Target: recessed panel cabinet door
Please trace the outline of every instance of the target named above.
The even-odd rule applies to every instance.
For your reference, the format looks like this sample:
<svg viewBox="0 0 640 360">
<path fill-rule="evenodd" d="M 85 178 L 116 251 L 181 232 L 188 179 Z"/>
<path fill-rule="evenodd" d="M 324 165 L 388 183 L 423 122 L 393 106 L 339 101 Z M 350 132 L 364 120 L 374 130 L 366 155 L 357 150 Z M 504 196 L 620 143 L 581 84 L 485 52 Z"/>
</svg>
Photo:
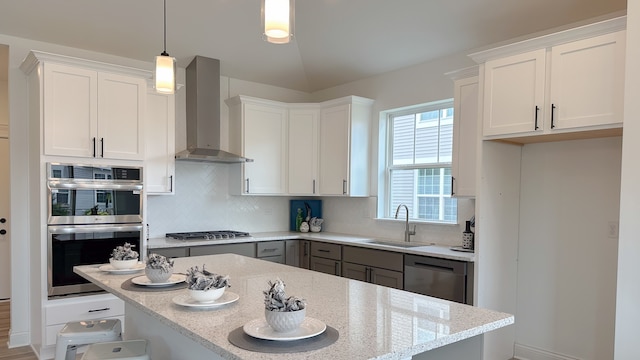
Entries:
<svg viewBox="0 0 640 360">
<path fill-rule="evenodd" d="M 483 131 L 484 136 L 530 133 L 543 129 L 543 111 L 545 83 L 545 67 L 546 49 L 541 49 L 521 54 L 487 61 L 485 65 Z"/>
<path fill-rule="evenodd" d="M 144 156 L 144 135 L 143 131 L 146 106 L 146 83 L 144 79 L 106 73 L 98 73 L 98 80 L 99 84 L 98 91 L 98 131 L 99 137 L 98 141 L 101 157 L 115 159 L 143 160 Z"/>
<path fill-rule="evenodd" d="M 289 130 L 288 185 L 288 193 L 298 195 L 313 195 L 317 193 L 318 157 L 318 120 L 320 111 L 317 107 L 312 109 L 293 109 L 289 110 Z"/>
<path fill-rule="evenodd" d="M 553 47 L 551 51 L 551 86 L 550 93 L 551 103 L 546 111 L 554 113 L 548 117 L 554 121 L 549 125 L 553 130 L 599 125 L 613 124 L 622 122 L 624 91 L 625 47 L 625 31 L 613 33 L 573 42 Z"/>
<path fill-rule="evenodd" d="M 285 194 L 287 190 L 286 172 L 287 154 L 287 108 L 254 104 L 244 104 L 243 136 L 244 140 L 244 156 L 255 161 L 244 164 L 245 194 Z"/>
<path fill-rule="evenodd" d="M 145 184 L 148 194 L 174 194 L 175 154 L 175 99 L 174 95 L 159 94 L 154 92 L 147 92 L 147 105 L 145 131 Z"/>
<path fill-rule="evenodd" d="M 95 144 L 97 133 L 97 72 L 63 65 L 44 63 L 43 97 L 44 131 L 44 154 L 51 155 L 88 157 L 95 157 Z"/>
<path fill-rule="evenodd" d="M 348 176 L 350 156 L 350 129 L 351 105 L 345 104 L 323 109 L 322 108 L 320 124 L 320 160 L 319 179 L 320 177 L 319 189 L 321 195 L 348 195 Z"/>
</svg>

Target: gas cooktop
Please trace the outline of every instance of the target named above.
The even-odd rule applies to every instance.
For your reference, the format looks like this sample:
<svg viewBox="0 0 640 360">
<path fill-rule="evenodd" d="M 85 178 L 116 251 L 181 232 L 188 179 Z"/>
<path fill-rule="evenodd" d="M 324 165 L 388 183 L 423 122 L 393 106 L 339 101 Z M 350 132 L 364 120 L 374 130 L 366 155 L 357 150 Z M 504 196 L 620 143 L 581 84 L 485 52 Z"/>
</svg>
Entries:
<svg viewBox="0 0 640 360">
<path fill-rule="evenodd" d="M 170 238 L 182 240 L 203 240 L 201 239 L 213 240 L 232 239 L 237 238 L 248 237 L 252 236 L 249 233 L 229 230 L 219 230 L 217 231 L 206 231 L 190 232 L 168 233 L 166 235 L 167 238 Z"/>
</svg>

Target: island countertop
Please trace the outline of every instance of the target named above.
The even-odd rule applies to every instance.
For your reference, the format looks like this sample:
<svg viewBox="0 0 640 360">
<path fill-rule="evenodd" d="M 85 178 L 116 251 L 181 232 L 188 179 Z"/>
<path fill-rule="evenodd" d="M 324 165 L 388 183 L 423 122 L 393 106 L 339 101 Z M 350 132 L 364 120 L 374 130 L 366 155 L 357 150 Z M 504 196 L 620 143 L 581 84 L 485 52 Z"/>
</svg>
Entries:
<svg viewBox="0 0 640 360">
<path fill-rule="evenodd" d="M 335 343 L 319 350 L 304 352 L 304 359 L 401 359 L 461 341 L 514 323 L 513 315 L 484 309 L 394 289 L 233 254 L 175 258 L 174 273 L 185 273 L 189 267 L 205 265 L 207 270 L 229 276 L 231 287 L 226 290 L 239 295 L 239 300 L 234 303 L 204 311 L 176 305 L 171 299 L 187 293 L 186 288 L 153 292 L 132 290 L 121 285 L 131 278 L 144 275 L 143 272 L 125 275 L 107 273 L 98 269 L 99 265 L 76 266 L 73 271 L 123 300 L 127 306 L 143 313 L 179 334 L 194 341 L 222 358 L 229 359 L 299 359 L 301 354 L 270 354 L 247 351 L 232 345 L 227 338 L 230 332 L 252 320 L 264 317 L 263 290 L 268 289 L 268 281 L 280 278 L 285 282 L 287 294 L 304 298 L 307 302 L 307 316 L 317 319 L 338 330 L 339 338 Z M 178 358 L 177 354 L 163 354 L 170 358 Z M 158 338 L 151 338 L 151 342 L 158 342 Z"/>
</svg>

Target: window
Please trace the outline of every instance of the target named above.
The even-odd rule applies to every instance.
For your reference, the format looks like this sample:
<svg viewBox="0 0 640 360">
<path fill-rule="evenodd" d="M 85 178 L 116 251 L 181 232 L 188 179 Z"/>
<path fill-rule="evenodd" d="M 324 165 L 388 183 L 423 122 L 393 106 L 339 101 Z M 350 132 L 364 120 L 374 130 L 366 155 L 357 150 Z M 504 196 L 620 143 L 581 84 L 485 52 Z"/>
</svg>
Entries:
<svg viewBox="0 0 640 360">
<path fill-rule="evenodd" d="M 451 172 L 453 129 L 453 105 L 452 100 L 434 103 L 387 113 L 387 139 L 385 175 L 384 217 L 393 217 L 399 204 L 404 204 L 408 207 L 410 218 L 424 221 L 453 223 L 457 223 L 457 200 L 451 197 Z"/>
</svg>

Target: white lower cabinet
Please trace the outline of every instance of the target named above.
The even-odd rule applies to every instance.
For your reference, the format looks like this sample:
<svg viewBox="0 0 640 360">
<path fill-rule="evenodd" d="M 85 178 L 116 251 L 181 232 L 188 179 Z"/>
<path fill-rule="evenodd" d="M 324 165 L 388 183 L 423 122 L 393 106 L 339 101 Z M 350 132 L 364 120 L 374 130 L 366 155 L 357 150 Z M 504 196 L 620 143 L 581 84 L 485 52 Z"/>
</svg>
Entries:
<svg viewBox="0 0 640 360">
<path fill-rule="evenodd" d="M 45 306 L 45 329 L 44 344 L 48 346 L 55 345 L 58 331 L 68 322 L 87 320 L 96 320 L 110 318 L 116 318 L 121 320 L 124 330 L 124 302 L 113 295 L 109 294 L 102 294 L 98 295 L 84 296 L 65 299 L 48 300 Z"/>
</svg>

